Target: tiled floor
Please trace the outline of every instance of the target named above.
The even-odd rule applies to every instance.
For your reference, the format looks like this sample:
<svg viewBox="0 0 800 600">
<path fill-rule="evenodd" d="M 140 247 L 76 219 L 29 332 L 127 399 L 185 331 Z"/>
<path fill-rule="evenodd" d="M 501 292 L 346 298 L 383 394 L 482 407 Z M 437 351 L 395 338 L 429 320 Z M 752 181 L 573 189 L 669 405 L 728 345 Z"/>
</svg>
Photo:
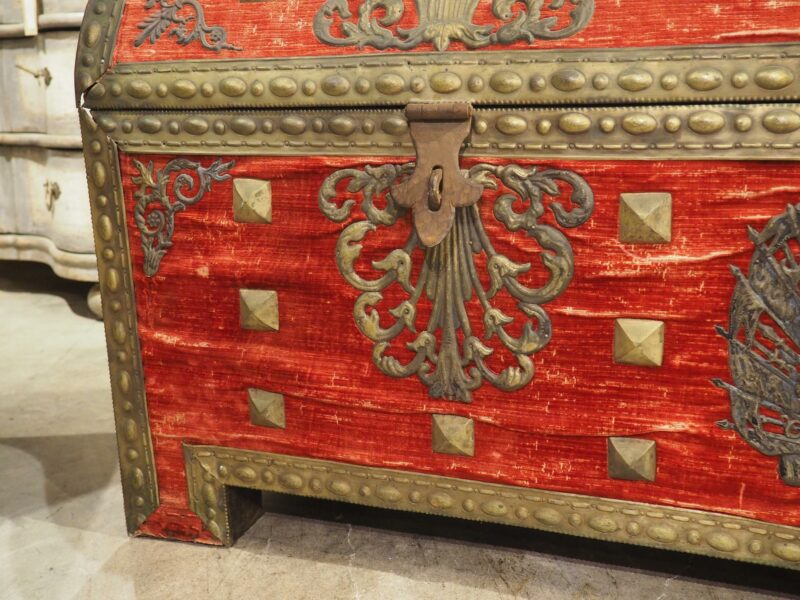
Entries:
<svg viewBox="0 0 800 600">
<path fill-rule="evenodd" d="M 102 325 L 90 317 L 83 300 L 88 286 L 58 280 L 43 266 L 0 262 L 0 598 L 29 600 L 73 598 L 120 599 L 226 598 L 311 599 L 497 599 L 501 598 L 586 599 L 604 598 L 717 600 L 789 597 L 800 588 L 795 573 L 637 548 L 598 543 L 523 530 L 370 510 L 344 505 L 279 497 L 269 498 L 270 510 L 231 550 L 125 537 Z"/>
</svg>

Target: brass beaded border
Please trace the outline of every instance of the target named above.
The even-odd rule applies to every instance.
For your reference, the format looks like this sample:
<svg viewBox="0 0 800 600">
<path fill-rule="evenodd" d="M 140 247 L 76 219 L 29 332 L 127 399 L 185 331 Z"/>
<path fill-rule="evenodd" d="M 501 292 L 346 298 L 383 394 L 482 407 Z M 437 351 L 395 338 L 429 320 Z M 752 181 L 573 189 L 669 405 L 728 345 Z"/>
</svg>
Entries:
<svg viewBox="0 0 800 600">
<path fill-rule="evenodd" d="M 719 105 L 632 107 L 513 109 L 478 109 L 475 113 L 473 132 L 465 146 L 465 154 L 477 156 L 558 156 L 566 158 L 637 159 L 657 158 L 682 160 L 715 159 L 795 160 L 800 158 L 800 104 L 762 104 L 758 105 Z M 93 115 L 100 127 L 126 151 L 268 155 L 316 154 L 351 155 L 382 153 L 388 155 L 413 155 L 413 145 L 403 113 L 397 110 L 312 111 L 160 112 L 135 113 L 94 111 Z"/>
<path fill-rule="evenodd" d="M 114 412 L 127 528 L 130 533 L 136 533 L 139 527 L 158 506 L 159 501 L 153 451 L 145 395 L 131 272 L 130 256 L 121 185 L 117 149 L 102 130 L 98 128 L 85 109 L 80 109 L 80 117 L 88 184 L 104 320 Z"/>
<path fill-rule="evenodd" d="M 679 48 L 492 52 L 488 51 L 452 52 L 441 54 L 373 54 L 356 56 L 279 59 L 219 60 L 120 64 L 104 75 L 87 96 L 87 106 L 98 109 L 186 109 L 404 105 L 413 100 L 466 100 L 478 105 L 528 105 L 628 103 L 764 102 L 800 99 L 800 82 L 795 66 L 800 55 L 800 44 L 761 44 L 748 46 L 700 46 Z"/>
<path fill-rule="evenodd" d="M 124 6 L 126 0 L 89 0 L 85 10 L 80 33 L 76 58 L 74 78 L 76 99 L 76 104 L 79 108 L 84 102 L 84 94 L 96 84 L 110 64 L 114 43 Z"/>
<path fill-rule="evenodd" d="M 350 502 L 355 504 L 498 523 L 598 539 L 687 552 L 800 570 L 800 532 L 797 528 L 687 509 L 674 508 L 467 480 L 238 449 L 184 444 L 190 506 L 216 538 L 228 545 L 233 544 L 225 490 L 226 486 L 238 487 Z"/>
</svg>

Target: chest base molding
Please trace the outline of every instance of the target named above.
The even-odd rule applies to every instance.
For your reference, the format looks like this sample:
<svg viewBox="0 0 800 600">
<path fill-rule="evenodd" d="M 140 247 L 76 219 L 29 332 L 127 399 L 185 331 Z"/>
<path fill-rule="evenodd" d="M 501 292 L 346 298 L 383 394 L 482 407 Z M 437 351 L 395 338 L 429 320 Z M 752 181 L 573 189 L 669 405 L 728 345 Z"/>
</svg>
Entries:
<svg viewBox="0 0 800 600">
<path fill-rule="evenodd" d="M 223 544 L 230 545 L 260 514 L 259 498 L 252 490 L 284 493 L 378 507 L 511 525 L 609 541 L 654 547 L 791 568 L 800 569 L 800 532 L 795 528 L 689 509 L 667 508 L 646 504 L 472 481 L 462 479 L 231 448 L 183 444 L 190 508 L 203 522 L 208 531 Z"/>
</svg>

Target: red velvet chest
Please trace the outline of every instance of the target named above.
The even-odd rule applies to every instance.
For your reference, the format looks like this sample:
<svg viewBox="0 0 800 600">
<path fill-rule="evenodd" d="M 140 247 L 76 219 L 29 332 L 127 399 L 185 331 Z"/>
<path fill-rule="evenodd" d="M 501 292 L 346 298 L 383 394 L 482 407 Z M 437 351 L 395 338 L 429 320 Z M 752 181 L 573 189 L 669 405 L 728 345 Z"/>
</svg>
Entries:
<svg viewBox="0 0 800 600">
<path fill-rule="evenodd" d="M 799 138 L 797 12 L 789 3 L 570 0 L 565 2 L 308 0 L 284 2 L 94 0 L 86 12 L 76 70 L 104 306 L 128 525 L 133 533 L 227 545 L 258 516 L 260 491 L 275 491 L 495 522 L 791 567 L 800 564 L 800 410 L 797 369 L 800 358 L 797 185 Z"/>
</svg>

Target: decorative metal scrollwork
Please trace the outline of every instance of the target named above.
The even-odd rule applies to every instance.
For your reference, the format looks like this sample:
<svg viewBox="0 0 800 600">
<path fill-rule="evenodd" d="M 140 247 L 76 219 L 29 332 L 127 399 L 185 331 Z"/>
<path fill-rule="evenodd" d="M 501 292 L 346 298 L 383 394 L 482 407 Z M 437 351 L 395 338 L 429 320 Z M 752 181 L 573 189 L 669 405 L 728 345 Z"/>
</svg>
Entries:
<svg viewBox="0 0 800 600">
<path fill-rule="evenodd" d="M 747 276 L 735 266 L 730 267 L 737 282 L 731 302 L 728 332 L 718 326 L 719 333 L 728 341 L 729 363 L 733 385 L 715 379 L 714 384 L 729 391 L 732 413 L 732 422 L 725 420 L 718 423 L 722 428 L 735 430 L 754 448 L 766 455 L 780 457 L 779 471 L 784 483 L 800 487 L 800 378 L 797 373 L 800 366 L 800 271 L 796 252 L 800 238 L 799 206 L 789 206 L 786 212 L 770 220 L 761 233 L 749 227 L 749 237 L 755 248 Z"/>
<path fill-rule="evenodd" d="M 378 278 L 366 279 L 355 270 L 366 237 L 380 227 L 392 227 L 406 211 L 392 198 L 392 184 L 414 172 L 415 163 L 339 170 L 326 179 L 319 192 L 319 206 L 327 218 L 338 223 L 348 221 L 357 201 L 352 197 L 342 198 L 340 190 L 362 197 L 361 208 L 366 218 L 346 225 L 336 244 L 336 260 L 343 278 L 362 293 L 355 302 L 354 315 L 357 328 L 374 343 L 373 362 L 385 375 L 401 378 L 417 375 L 428 388 L 432 397 L 471 402 L 471 393 L 486 380 L 502 391 L 517 391 L 533 379 L 534 366 L 530 356 L 547 345 L 552 336 L 550 319 L 540 305 L 557 298 L 567 287 L 573 276 L 574 263 L 571 245 L 560 229 L 540 223 L 548 196 L 554 217 L 559 226 L 572 229 L 587 221 L 594 209 L 594 194 L 585 180 L 572 171 L 479 164 L 468 171 L 469 180 L 486 188 L 498 189 L 501 183 L 510 193 L 501 193 L 494 202 L 494 215 L 511 232 L 523 231 L 543 248 L 542 262 L 550 277 L 543 286 L 532 290 L 517 279 L 532 268 L 531 263 L 517 263 L 497 252 L 486 233 L 477 204 L 456 209 L 455 222 L 442 242 L 425 248 L 413 227 L 403 247 L 372 263 Z M 525 320 L 518 338 L 506 331 L 514 319 L 491 304 L 493 299 L 504 289 L 516 302 Z M 517 364 L 495 373 L 486 360 L 495 351 L 484 343 L 496 339 L 511 352 Z M 376 307 L 384 298 L 383 292 L 394 285 L 400 286 L 405 299 L 388 311 L 394 321 L 386 328 Z M 406 363 L 390 354 L 393 342 L 404 335 L 411 339 L 405 344 L 412 356 Z M 475 297 L 482 313 L 482 342 L 470 319 L 468 307 Z M 430 300 L 429 316 L 423 330 L 418 332 L 418 310 L 424 295 Z M 480 279 L 475 255 L 485 254 L 489 285 L 485 288 Z M 562 195 L 559 183 L 572 189 L 569 208 L 554 200 Z M 415 279 L 414 252 L 419 248 L 424 256 Z M 520 213 L 514 209 L 521 201 L 527 207 Z"/>
<path fill-rule="evenodd" d="M 358 10 L 358 19 L 353 22 L 348 0 L 327 0 L 315 17 L 313 29 L 319 39 L 329 44 L 340 46 L 372 46 L 378 49 L 396 48 L 403 50 L 412 49 L 422 43 L 432 43 L 438 51 L 446 50 L 452 40 L 457 40 L 469 48 L 478 48 L 493 44 L 509 44 L 522 40 L 530 43 L 537 39 L 563 39 L 580 31 L 589 23 L 594 11 L 594 0 L 551 0 L 545 7 L 545 0 L 492 0 L 492 11 L 495 17 L 505 23 L 499 26 L 474 24 L 473 17 L 480 0 L 416 0 L 418 25 L 410 29 L 395 27 L 404 16 L 404 0 L 363 0 Z M 569 9 L 569 22 L 562 27 L 558 27 L 566 5 Z"/>
<path fill-rule="evenodd" d="M 207 168 L 195 162 L 181 158 L 172 160 L 160 171 L 155 172 L 151 161 L 146 167 L 138 160 L 132 161 L 139 172 L 139 176 L 133 176 L 132 181 L 140 187 L 135 193 L 134 219 L 142 237 L 142 247 L 144 254 L 143 270 L 146 276 L 151 277 L 157 273 L 162 259 L 172 245 L 172 239 L 174 231 L 175 214 L 194 204 L 198 203 L 210 189 L 214 181 L 220 182 L 230 178 L 226 171 L 234 166 L 235 161 L 224 163 L 219 158 Z M 172 191 L 176 198 L 175 202 L 170 201 L 168 189 L 171 180 Z"/>
<path fill-rule="evenodd" d="M 197 39 L 205 49 L 219 51 L 224 49 L 240 51 L 241 48 L 227 42 L 227 32 L 222 26 L 207 26 L 204 16 L 204 9 L 197 0 L 175 0 L 172 4 L 167 0 L 147 0 L 144 8 L 151 9 L 158 5 L 160 9 L 155 13 L 148 15 L 145 20 L 136 26 L 143 31 L 134 42 L 134 46 L 138 47 L 146 41 L 153 44 L 165 33 L 169 30 L 169 36 L 175 37 L 178 44 L 187 45 Z M 180 13 L 185 7 L 189 7 L 193 13 Z M 173 26 L 177 28 L 169 29 Z"/>
</svg>

